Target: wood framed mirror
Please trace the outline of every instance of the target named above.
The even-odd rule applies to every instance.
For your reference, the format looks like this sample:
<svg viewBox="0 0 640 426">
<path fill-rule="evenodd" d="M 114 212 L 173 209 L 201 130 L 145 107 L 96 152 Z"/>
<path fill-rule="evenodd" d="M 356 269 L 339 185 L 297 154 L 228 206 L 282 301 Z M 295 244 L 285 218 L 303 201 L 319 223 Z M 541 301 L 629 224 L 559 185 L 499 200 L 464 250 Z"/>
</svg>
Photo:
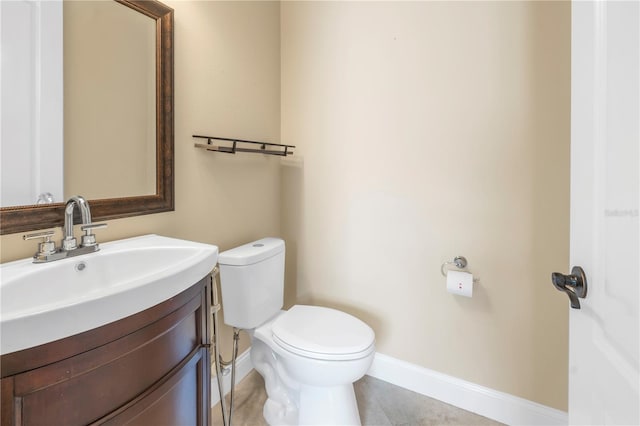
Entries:
<svg viewBox="0 0 640 426">
<path fill-rule="evenodd" d="M 174 210 L 174 114 L 173 61 L 173 10 L 159 1 L 151 0 L 114 0 L 117 2 L 155 21 L 155 175 L 155 194 L 145 195 L 124 196 L 119 198 L 88 199 L 94 222 L 112 219 L 170 211 Z M 64 203 L 21 206 L 9 206 L 0 208 L 0 234 L 10 234 L 60 226 L 64 224 Z M 118 163 L 110 166 L 117 168 Z M 92 161 L 100 161 L 99 157 Z"/>
</svg>

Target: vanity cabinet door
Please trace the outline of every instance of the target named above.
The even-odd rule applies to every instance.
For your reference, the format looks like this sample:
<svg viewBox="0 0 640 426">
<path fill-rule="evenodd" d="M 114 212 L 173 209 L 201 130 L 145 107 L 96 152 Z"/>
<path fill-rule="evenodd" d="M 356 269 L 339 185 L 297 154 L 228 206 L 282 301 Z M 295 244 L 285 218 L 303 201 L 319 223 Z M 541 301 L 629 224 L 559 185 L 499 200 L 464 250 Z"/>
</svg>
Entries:
<svg viewBox="0 0 640 426">
<path fill-rule="evenodd" d="M 210 399 L 209 382 L 202 379 L 210 376 L 210 365 L 207 348 L 201 348 L 195 352 L 161 383 L 151 389 L 137 400 L 118 411 L 95 423 L 107 426 L 129 425 L 134 426 L 162 425 L 171 426 L 207 425 L 209 421 Z"/>
<path fill-rule="evenodd" d="M 135 315 L 86 333 L 2 357 L 1 412 L 1 425 L 84 425 L 89 424 L 208 425 L 209 419 L 210 358 L 208 347 L 210 320 L 209 291 L 210 281 L 208 276 L 188 290 L 161 304 Z M 51 360 L 52 354 L 62 354 L 69 347 L 82 347 L 84 343 L 73 340 L 88 337 L 92 347 L 74 355 Z M 105 342 L 95 338 L 91 332 L 108 336 Z M 22 371 L 7 375 L 5 367 Z M 34 364 L 42 364 L 35 368 L 29 368 Z M 127 327 L 136 324 L 133 329 Z"/>
</svg>

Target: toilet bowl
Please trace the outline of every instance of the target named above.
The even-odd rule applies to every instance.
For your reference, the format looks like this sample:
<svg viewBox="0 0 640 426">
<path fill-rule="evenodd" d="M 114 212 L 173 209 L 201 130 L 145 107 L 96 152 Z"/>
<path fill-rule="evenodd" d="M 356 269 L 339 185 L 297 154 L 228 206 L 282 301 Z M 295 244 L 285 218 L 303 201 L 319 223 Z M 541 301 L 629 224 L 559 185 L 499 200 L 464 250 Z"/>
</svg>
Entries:
<svg viewBox="0 0 640 426">
<path fill-rule="evenodd" d="M 359 425 L 360 419 L 352 383 L 364 376 L 371 365 L 375 353 L 374 332 L 366 323 L 346 313 L 331 308 L 303 305 L 296 305 L 285 311 L 281 310 L 284 281 L 284 241 L 273 238 L 266 238 L 219 254 L 222 297 L 225 323 L 248 331 L 252 339 L 251 358 L 254 368 L 263 376 L 268 398 L 262 411 L 268 424 L 299 425 L 305 424 L 328 425 Z"/>
</svg>

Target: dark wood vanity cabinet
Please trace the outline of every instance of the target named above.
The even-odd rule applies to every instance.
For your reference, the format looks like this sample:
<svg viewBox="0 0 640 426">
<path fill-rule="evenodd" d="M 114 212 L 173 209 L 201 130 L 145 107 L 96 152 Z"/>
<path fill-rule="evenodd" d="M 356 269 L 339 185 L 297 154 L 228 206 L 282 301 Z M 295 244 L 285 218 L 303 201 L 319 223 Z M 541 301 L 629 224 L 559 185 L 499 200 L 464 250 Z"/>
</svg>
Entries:
<svg viewBox="0 0 640 426">
<path fill-rule="evenodd" d="M 0 420 L 2 425 L 29 425 L 64 426 L 94 424 L 105 425 L 166 425 L 175 426 L 208 425 L 210 421 L 210 356 L 209 352 L 211 321 L 210 310 L 210 277 L 205 277 L 196 284 L 171 299 L 134 315 L 83 333 L 36 347 L 4 355 L 0 358 L 1 378 Z"/>
</svg>

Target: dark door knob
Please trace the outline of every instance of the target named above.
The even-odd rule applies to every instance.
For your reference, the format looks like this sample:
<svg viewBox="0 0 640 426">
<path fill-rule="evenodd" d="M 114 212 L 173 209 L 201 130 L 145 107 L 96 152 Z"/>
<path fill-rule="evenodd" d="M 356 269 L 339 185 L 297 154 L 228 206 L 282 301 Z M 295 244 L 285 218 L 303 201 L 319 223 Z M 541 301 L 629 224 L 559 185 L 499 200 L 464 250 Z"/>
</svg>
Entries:
<svg viewBox="0 0 640 426">
<path fill-rule="evenodd" d="M 580 305 L 579 298 L 585 298 L 587 293 L 587 280 L 583 269 L 578 266 L 574 266 L 570 275 L 566 275 L 556 272 L 552 273 L 552 282 L 555 288 L 566 293 L 570 300 L 572 309 L 580 309 Z"/>
</svg>

